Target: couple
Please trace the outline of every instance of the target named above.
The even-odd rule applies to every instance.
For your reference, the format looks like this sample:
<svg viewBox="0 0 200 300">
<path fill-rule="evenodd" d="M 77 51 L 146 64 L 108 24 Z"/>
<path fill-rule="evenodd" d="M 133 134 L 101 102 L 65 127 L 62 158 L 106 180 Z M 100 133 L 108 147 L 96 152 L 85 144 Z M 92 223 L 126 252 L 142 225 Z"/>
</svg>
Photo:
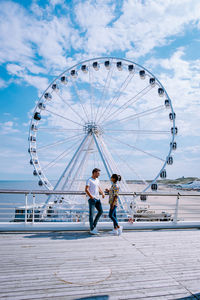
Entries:
<svg viewBox="0 0 200 300">
<path fill-rule="evenodd" d="M 99 194 L 101 194 L 103 199 L 105 196 L 103 192 L 100 187 L 100 182 L 98 178 L 100 175 L 100 169 L 96 168 L 92 170 L 92 176 L 87 180 L 86 184 L 85 191 L 88 197 L 89 207 L 89 213 L 90 233 L 97 236 L 98 232 L 98 231 L 96 227 L 98 221 L 103 212 L 102 206 L 101 202 L 99 198 Z M 109 189 L 104 190 L 109 193 L 109 203 L 110 205 L 109 216 L 113 222 L 114 228 L 112 232 L 115 235 L 120 235 L 122 232 L 122 225 L 121 228 L 118 224 L 116 213 L 117 208 L 118 204 L 118 198 L 119 188 L 116 182 L 121 180 L 121 176 L 114 173 L 111 177 L 112 187 Z M 98 211 L 98 212 L 94 220 L 93 221 L 94 215 L 94 211 L 95 207 Z"/>
</svg>

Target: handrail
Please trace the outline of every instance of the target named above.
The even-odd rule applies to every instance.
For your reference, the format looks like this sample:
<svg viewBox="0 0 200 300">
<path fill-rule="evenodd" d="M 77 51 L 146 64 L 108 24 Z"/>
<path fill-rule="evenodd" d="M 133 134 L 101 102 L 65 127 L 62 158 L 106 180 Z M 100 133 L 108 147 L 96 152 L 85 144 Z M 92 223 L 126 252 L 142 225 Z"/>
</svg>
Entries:
<svg viewBox="0 0 200 300">
<path fill-rule="evenodd" d="M 4 199 L 0 200 L 0 231 L 44 230 L 88 230 L 88 210 L 85 191 L 37 190 L 7 189 L 0 189 L 0 194 L 24 195 L 25 197 L 21 199 L 22 203 L 13 203 L 12 196 L 9 202 Z M 200 191 L 182 191 L 178 190 L 171 192 L 164 191 L 136 192 L 120 192 L 119 195 L 133 197 L 133 202 L 135 197 L 138 197 L 144 205 L 143 207 L 139 201 L 136 208 L 133 204 L 131 214 L 124 216 L 123 211 L 118 210 L 118 221 L 123 223 L 123 227 L 127 229 L 172 228 L 200 228 L 200 202 L 196 201 L 192 203 L 185 197 L 200 197 Z M 43 219 L 42 214 L 43 207 L 40 199 L 36 202 L 37 194 L 39 199 L 43 195 L 47 197 L 50 195 L 77 195 L 84 197 L 84 207 L 79 207 L 72 209 L 65 207 L 49 207 L 47 214 Z M 99 228 L 112 228 L 112 224 L 109 219 L 108 214 L 108 207 L 105 207 L 103 215 L 99 223 Z M 163 201 L 155 202 L 147 197 L 167 197 L 171 200 Z M 190 204 L 190 208 L 186 209 L 184 208 Z M 180 197 L 184 197 L 184 200 L 181 201 Z M 171 199 L 171 197 L 176 199 Z"/>
<path fill-rule="evenodd" d="M 61 195 L 85 195 L 87 194 L 83 191 L 60 191 L 40 190 L 24 190 L 6 189 L 0 189 L 0 194 L 30 194 L 32 195 L 37 194 L 52 195 L 50 194 Z M 119 192 L 119 195 L 128 196 L 138 196 L 142 195 L 151 196 L 182 196 L 180 197 L 189 196 L 198 196 L 196 197 L 200 196 L 200 192 L 198 195 L 198 191 L 195 193 L 194 194 L 185 192 L 183 193 L 179 191 L 180 192 L 174 193 L 169 193 L 163 192 L 165 193 L 157 192 Z"/>
</svg>

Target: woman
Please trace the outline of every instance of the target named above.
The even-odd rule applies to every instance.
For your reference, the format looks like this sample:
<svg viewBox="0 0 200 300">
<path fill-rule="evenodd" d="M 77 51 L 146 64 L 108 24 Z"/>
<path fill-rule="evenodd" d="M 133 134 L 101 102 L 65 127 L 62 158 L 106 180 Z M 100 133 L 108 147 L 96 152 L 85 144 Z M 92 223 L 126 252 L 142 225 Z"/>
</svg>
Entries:
<svg viewBox="0 0 200 300">
<path fill-rule="evenodd" d="M 117 183 L 117 181 L 121 181 L 121 176 L 116 174 L 112 174 L 111 179 L 112 185 L 110 189 L 106 189 L 106 193 L 107 191 L 109 194 L 109 203 L 110 205 L 109 216 L 113 222 L 114 228 L 112 232 L 114 235 L 120 235 L 122 232 L 122 225 L 121 227 L 119 226 L 116 214 L 116 212 L 118 204 L 118 200 L 119 196 L 118 197 L 119 191 L 119 187 Z"/>
</svg>

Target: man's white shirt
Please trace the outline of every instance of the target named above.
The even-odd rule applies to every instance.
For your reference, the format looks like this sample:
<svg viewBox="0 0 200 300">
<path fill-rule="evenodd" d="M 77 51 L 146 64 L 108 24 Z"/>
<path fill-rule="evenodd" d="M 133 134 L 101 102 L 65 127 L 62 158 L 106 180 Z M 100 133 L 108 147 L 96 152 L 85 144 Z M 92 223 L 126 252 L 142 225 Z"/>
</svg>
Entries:
<svg viewBox="0 0 200 300">
<path fill-rule="evenodd" d="M 99 199 L 99 192 L 100 182 L 98 178 L 95 179 L 91 177 L 92 178 L 89 178 L 86 182 L 86 186 L 89 186 L 89 191 L 93 198 Z M 88 199 L 90 198 L 88 195 Z"/>
</svg>

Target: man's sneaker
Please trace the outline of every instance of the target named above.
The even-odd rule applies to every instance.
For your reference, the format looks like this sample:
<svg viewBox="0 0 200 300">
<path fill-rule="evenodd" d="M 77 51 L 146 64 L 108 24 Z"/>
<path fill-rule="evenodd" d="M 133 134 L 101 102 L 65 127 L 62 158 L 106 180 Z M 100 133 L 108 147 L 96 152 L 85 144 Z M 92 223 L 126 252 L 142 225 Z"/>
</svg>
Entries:
<svg viewBox="0 0 200 300">
<path fill-rule="evenodd" d="M 113 230 L 108 233 L 115 235 L 118 235 L 118 230 L 117 229 L 113 229 Z"/>
<path fill-rule="evenodd" d="M 95 228 L 89 232 L 93 235 L 99 235 L 98 230 Z"/>
<path fill-rule="evenodd" d="M 120 226 L 118 229 L 118 235 L 121 235 L 123 230 L 123 226 Z"/>
</svg>

